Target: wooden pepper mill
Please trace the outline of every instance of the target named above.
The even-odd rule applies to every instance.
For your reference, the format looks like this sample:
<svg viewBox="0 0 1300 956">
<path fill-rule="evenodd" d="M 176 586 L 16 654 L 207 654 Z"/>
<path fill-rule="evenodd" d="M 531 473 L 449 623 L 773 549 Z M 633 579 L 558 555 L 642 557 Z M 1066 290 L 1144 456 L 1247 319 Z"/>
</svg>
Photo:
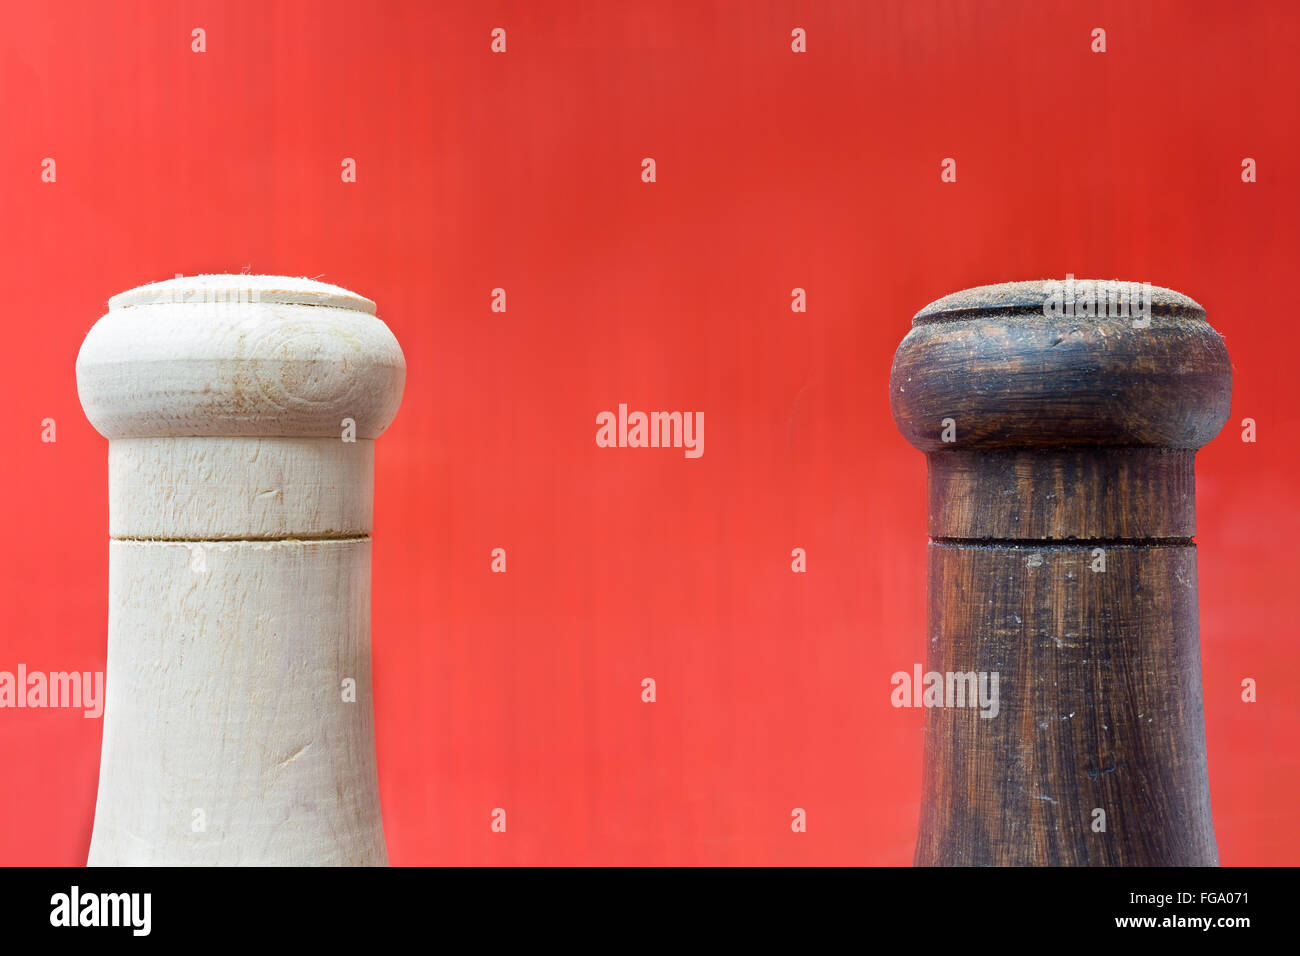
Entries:
<svg viewBox="0 0 1300 956">
<path fill-rule="evenodd" d="M 109 633 L 106 704 L 98 798 L 89 860 L 90 865 L 222 865 L 387 864 L 378 794 L 370 687 L 370 549 L 374 440 L 396 416 L 406 375 L 401 348 L 369 300 L 327 283 L 272 276 L 219 275 L 172 279 L 121 293 L 86 337 L 77 360 L 78 390 L 88 419 L 109 441 Z"/>
<path fill-rule="evenodd" d="M 1218 865 L 1207 778 L 1199 648 L 1194 511 L 1194 453 L 1220 431 L 1230 410 L 1231 368 L 1224 344 L 1197 303 L 1171 290 L 1125 283 L 1071 281 L 1032 281 L 973 288 L 936 301 L 917 314 L 895 357 L 889 389 L 895 422 L 908 441 L 926 453 L 928 464 L 928 620 L 927 699 L 922 807 L 916 865 Z M 971 705 L 976 687 L 997 689 L 994 706 Z"/>
</svg>

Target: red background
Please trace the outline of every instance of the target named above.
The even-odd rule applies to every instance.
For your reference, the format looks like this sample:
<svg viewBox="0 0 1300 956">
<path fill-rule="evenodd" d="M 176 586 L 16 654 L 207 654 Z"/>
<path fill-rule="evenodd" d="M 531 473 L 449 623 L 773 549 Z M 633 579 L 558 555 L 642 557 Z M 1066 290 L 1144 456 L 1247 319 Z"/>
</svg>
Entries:
<svg viewBox="0 0 1300 956">
<path fill-rule="evenodd" d="M 321 277 L 372 297 L 403 346 L 410 371 L 402 412 L 378 446 L 373 623 L 377 747 L 386 831 L 393 863 L 910 863 L 918 819 L 922 712 L 891 709 L 889 675 L 924 658 L 924 461 L 893 428 L 885 388 L 893 351 L 917 308 L 971 284 L 1073 274 L 1166 284 L 1199 299 L 1228 344 L 1236 375 L 1231 424 L 1198 458 L 1202 648 L 1212 797 L 1223 863 L 1297 863 L 1298 702 L 1296 321 L 1287 289 L 1297 260 L 1299 22 L 1285 5 L 1262 3 L 382 3 L 117 3 L 4 4 L 0 22 L 0 277 L 2 281 L 0 669 L 95 670 L 105 667 L 107 563 L 106 444 L 83 419 L 75 388 L 74 356 L 111 294 L 176 273 L 248 271 Z M 73 710 L 0 710 L 0 863 L 84 863 L 93 819 L 101 725 Z M 618 405 L 706 412 L 705 455 L 596 448 L 594 415 Z M 491 548 L 507 548 L 508 574 L 489 573 Z M 791 548 L 808 550 L 808 574 L 790 573 Z M 508 53 L 490 53 L 490 29 L 507 28 Z M 1240 702 L 1241 679 L 1260 681 L 1259 703 Z M 791 288 L 807 288 L 809 312 L 791 313 Z M 1239 440 L 1244 416 L 1259 421 L 1258 444 Z M 490 832 L 492 808 L 508 809 L 508 833 Z M 808 810 L 808 833 L 791 833 L 791 808 Z M 492 288 L 507 289 L 508 313 L 489 311 Z M 644 676 L 658 680 L 658 703 L 640 702 Z M 808 53 L 790 52 L 793 27 L 807 29 Z M 340 182 L 342 158 L 357 159 L 358 182 Z M 40 182 L 42 158 L 57 159 L 57 183 Z M 957 159 L 957 183 L 940 182 L 942 158 Z M 192 28 L 207 30 L 207 53 L 190 52 Z M 57 419 L 57 443 L 39 441 L 44 417 Z M 1089 52 L 1096 26 L 1107 29 L 1108 52 Z M 1258 183 L 1239 178 L 1246 156 L 1258 160 Z M 658 161 L 656 184 L 639 178 L 645 156 Z"/>
</svg>

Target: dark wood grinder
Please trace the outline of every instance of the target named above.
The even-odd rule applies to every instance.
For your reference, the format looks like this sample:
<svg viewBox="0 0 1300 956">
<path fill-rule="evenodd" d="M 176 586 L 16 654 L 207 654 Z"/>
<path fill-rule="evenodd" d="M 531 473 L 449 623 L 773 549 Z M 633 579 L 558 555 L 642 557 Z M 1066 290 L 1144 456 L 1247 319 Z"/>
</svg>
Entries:
<svg viewBox="0 0 1300 956">
<path fill-rule="evenodd" d="M 903 436 L 928 456 L 928 635 L 925 674 L 916 701 L 926 707 L 923 797 L 915 862 L 919 865 L 1218 865 L 1208 786 L 1199 651 L 1193 457 L 1226 423 L 1232 389 L 1227 350 L 1196 302 L 1167 288 L 1069 281 L 1020 282 L 974 288 L 945 297 L 920 311 L 896 353 L 890 383 L 892 413 Z"/>
</svg>

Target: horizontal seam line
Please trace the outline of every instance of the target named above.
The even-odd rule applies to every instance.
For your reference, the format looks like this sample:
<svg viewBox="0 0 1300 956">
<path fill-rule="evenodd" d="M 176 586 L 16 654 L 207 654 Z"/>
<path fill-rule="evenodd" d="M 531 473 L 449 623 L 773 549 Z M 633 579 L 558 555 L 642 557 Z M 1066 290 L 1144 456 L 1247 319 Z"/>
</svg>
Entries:
<svg viewBox="0 0 1300 956">
<path fill-rule="evenodd" d="M 300 541 L 306 542 L 353 541 L 371 540 L 371 534 L 327 534 L 313 535 L 294 535 L 253 537 L 207 538 L 137 536 L 110 536 L 110 541 L 117 541 L 147 543 L 209 543 L 213 544 L 236 543 L 266 543 Z"/>
<path fill-rule="evenodd" d="M 1139 315 L 1133 315 L 1130 307 L 1130 315 L 1057 316 L 1044 314 L 1043 304 L 1017 304 L 982 306 L 966 306 L 926 313 L 917 313 L 913 318 L 913 325 L 938 324 L 944 322 L 970 321 L 988 317 L 1015 317 L 1028 318 L 1039 317 L 1055 321 L 1085 321 L 1100 322 L 1106 320 L 1119 321 L 1145 318 Z M 1147 315 L 1152 318 L 1189 319 L 1193 320 L 1204 319 L 1206 315 L 1205 310 L 1181 305 L 1157 305 L 1153 303 Z"/>
<path fill-rule="evenodd" d="M 1195 542 L 1193 537 L 1140 538 L 1045 538 L 1035 539 L 982 537 L 974 538 L 931 536 L 930 543 L 983 546 L 1026 547 L 1084 547 L 1097 545 L 1145 547 L 1175 546 L 1179 547 L 1194 546 Z"/>
<path fill-rule="evenodd" d="M 224 302 L 199 299 L 177 301 L 161 298 L 152 301 L 128 303 L 114 307 L 110 306 L 110 311 L 121 311 L 132 308 L 144 307 L 161 304 L 226 306 L 235 305 L 256 305 L 265 304 L 272 305 L 301 306 L 311 308 L 331 308 L 341 311 L 351 311 L 377 318 L 377 313 L 346 306 L 332 305 L 324 303 L 298 302 L 281 301 L 273 299 Z"/>
</svg>

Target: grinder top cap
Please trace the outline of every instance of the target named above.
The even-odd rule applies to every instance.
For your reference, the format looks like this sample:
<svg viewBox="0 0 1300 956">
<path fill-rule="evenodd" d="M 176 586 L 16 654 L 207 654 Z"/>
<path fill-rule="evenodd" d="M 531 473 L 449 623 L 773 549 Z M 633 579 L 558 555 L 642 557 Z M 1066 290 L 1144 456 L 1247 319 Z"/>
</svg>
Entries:
<svg viewBox="0 0 1300 956">
<path fill-rule="evenodd" d="M 87 334 L 76 363 L 78 390 L 87 418 L 107 438 L 213 436 L 339 437 L 344 419 L 353 420 L 357 439 L 375 439 L 395 418 L 404 386 L 406 361 L 394 335 L 376 315 L 375 302 L 340 287 L 310 279 L 254 275 L 206 275 L 171 279 L 142 286 L 112 297 L 109 310 Z"/>
<path fill-rule="evenodd" d="M 1228 419 L 1232 368 L 1222 338 L 1207 324 L 1202 306 L 1174 290 L 1137 283 L 1108 280 L 1037 280 L 976 287 L 943 297 L 922 309 L 896 352 L 890 382 L 891 407 L 896 424 L 908 441 L 925 452 L 1043 447 L 1145 447 L 1197 449 L 1214 437 Z"/>
</svg>

